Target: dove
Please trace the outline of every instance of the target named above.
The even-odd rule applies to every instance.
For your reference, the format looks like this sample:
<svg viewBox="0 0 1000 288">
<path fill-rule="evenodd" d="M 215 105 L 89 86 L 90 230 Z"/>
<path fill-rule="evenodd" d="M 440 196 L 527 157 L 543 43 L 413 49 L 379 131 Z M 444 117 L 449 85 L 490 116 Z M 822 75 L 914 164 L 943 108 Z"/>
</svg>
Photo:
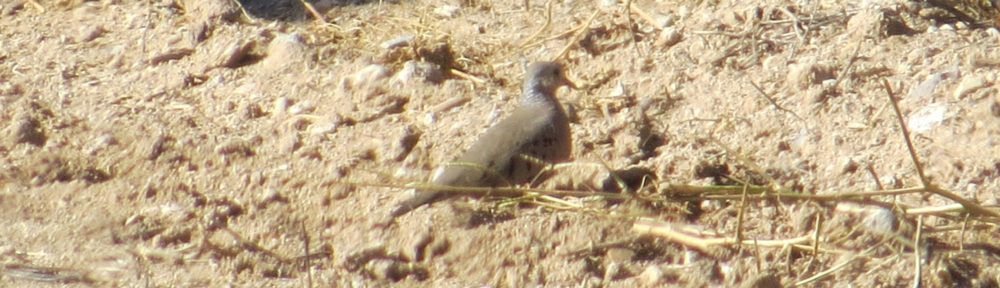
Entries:
<svg viewBox="0 0 1000 288">
<path fill-rule="evenodd" d="M 529 65 L 527 69 L 518 106 L 511 114 L 482 133 L 471 147 L 453 161 L 440 166 L 434 172 L 430 182 L 435 186 L 476 187 L 495 187 L 501 185 L 518 184 L 530 181 L 548 165 L 566 161 L 571 156 L 572 142 L 568 117 L 555 95 L 557 90 L 564 85 L 576 89 L 575 84 L 567 79 L 562 65 L 554 62 L 536 62 Z M 394 206 L 390 213 L 391 218 L 402 216 L 419 207 L 442 199 L 445 193 L 428 189 L 413 189 L 411 197 Z"/>
</svg>

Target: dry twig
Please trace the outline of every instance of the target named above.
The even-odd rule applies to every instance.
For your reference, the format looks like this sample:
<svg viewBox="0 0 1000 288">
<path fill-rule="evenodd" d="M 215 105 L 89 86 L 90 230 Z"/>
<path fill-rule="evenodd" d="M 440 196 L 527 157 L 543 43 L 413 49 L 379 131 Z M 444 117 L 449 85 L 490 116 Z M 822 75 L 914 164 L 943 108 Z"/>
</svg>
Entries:
<svg viewBox="0 0 1000 288">
<path fill-rule="evenodd" d="M 890 102 L 896 114 L 896 117 L 913 163 L 917 171 L 924 189 L 928 192 L 941 196 L 953 201 L 957 202 L 970 212 L 976 215 L 994 218 L 1000 218 L 1000 213 L 984 208 L 976 203 L 937 186 L 931 182 L 925 173 L 911 139 L 910 133 L 904 120 L 896 98 L 887 80 L 882 79 L 883 88 L 886 90 Z"/>
</svg>

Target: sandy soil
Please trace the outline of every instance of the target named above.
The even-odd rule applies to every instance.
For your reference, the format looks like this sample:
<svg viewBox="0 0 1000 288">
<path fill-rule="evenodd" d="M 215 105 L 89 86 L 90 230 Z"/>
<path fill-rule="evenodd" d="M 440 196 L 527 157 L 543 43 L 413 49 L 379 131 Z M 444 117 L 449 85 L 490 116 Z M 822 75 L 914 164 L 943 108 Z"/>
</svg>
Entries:
<svg viewBox="0 0 1000 288">
<path fill-rule="evenodd" d="M 34 286 L 53 281 L 68 286 L 218 287 L 226 285 L 260 287 L 434 286 L 439 287 L 609 286 L 766 287 L 801 285 L 821 287 L 911 286 L 917 280 L 930 287 L 998 287 L 1000 273 L 997 206 L 1000 187 L 1000 97 L 997 92 L 1000 31 L 990 28 L 995 10 L 939 9 L 917 1 L 632 1 L 630 10 L 617 1 L 491 1 L 312 2 L 321 22 L 298 1 L 145 1 L 0 1 L 0 278 L 0 286 Z M 559 91 L 573 122 L 573 164 L 535 187 L 601 194 L 508 198 L 458 196 L 415 211 L 386 226 L 381 224 L 392 205 L 405 197 L 403 185 L 424 181 L 434 166 L 451 160 L 517 104 L 524 63 L 559 58 L 582 89 Z M 924 171 L 932 183 L 983 209 L 964 214 L 957 201 L 925 191 L 882 83 L 894 91 Z M 641 230 L 652 227 L 701 239 L 694 242 Z M 743 183 L 754 185 L 744 197 Z"/>
</svg>

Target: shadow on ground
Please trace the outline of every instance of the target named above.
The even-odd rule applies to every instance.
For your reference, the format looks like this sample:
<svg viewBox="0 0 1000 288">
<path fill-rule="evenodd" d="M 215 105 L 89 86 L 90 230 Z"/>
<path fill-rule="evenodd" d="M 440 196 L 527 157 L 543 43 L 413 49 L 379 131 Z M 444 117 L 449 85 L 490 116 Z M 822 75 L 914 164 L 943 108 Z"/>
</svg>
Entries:
<svg viewBox="0 0 1000 288">
<path fill-rule="evenodd" d="M 298 21 L 308 19 L 308 12 L 303 4 L 302 0 L 239 0 L 245 11 L 253 17 L 271 20 L 286 21 Z M 321 13 L 325 13 L 328 10 L 334 7 L 353 5 L 362 5 L 372 3 L 377 3 L 380 1 L 366 0 L 310 0 L 305 2 L 309 3 Z M 384 1 L 387 2 L 397 2 L 395 1 Z"/>
</svg>

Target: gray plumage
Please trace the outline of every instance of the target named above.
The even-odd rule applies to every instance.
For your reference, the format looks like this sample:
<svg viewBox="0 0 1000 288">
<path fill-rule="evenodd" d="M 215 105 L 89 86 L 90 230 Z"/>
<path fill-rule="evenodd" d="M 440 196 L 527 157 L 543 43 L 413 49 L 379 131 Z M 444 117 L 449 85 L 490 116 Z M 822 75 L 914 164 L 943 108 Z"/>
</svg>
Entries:
<svg viewBox="0 0 1000 288">
<path fill-rule="evenodd" d="M 431 181 L 434 185 L 455 186 L 494 186 L 506 184 L 517 184 L 529 181 L 546 166 L 528 159 L 532 157 L 547 163 L 563 162 L 570 157 L 572 144 L 568 118 L 555 96 L 556 89 L 564 85 L 574 87 L 573 83 L 567 80 L 564 74 L 562 65 L 550 62 L 538 62 L 530 65 L 526 72 L 519 106 L 508 117 L 488 129 L 461 157 L 436 169 Z M 396 205 L 390 213 L 393 218 L 403 215 L 423 205 L 440 200 L 442 192 L 436 191 L 414 191 L 412 197 Z"/>
</svg>

